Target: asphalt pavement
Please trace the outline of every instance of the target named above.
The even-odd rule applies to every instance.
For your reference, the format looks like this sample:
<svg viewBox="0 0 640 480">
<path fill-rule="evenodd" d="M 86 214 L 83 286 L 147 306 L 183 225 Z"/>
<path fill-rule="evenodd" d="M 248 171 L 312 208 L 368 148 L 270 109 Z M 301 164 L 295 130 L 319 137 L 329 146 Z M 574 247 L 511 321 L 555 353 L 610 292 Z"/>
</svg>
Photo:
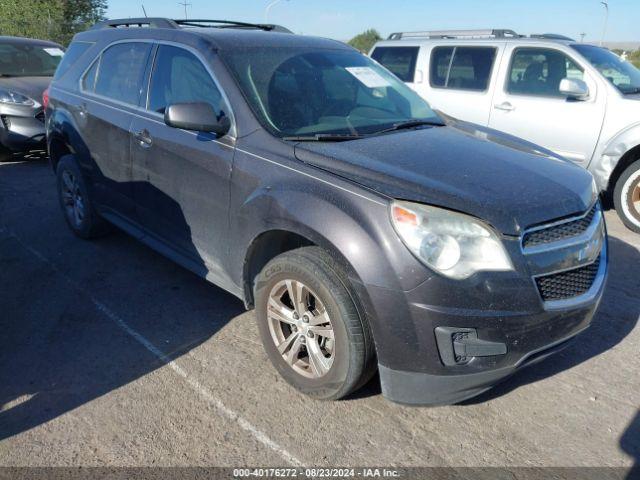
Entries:
<svg viewBox="0 0 640 480">
<path fill-rule="evenodd" d="M 271 366 L 261 346 L 253 312 L 246 312 L 239 300 L 180 267 L 119 231 L 92 243 L 75 238 L 66 227 L 57 203 L 54 175 L 45 160 L 32 160 L 0 164 L 0 466 L 276 466 L 299 465 L 332 466 L 595 466 L 629 467 L 640 464 L 640 236 L 627 231 L 612 211 L 606 214 L 610 236 L 610 276 L 603 302 L 591 328 L 559 355 L 521 372 L 484 395 L 460 405 L 434 408 L 404 407 L 382 398 L 377 378 L 352 398 L 332 403 L 309 400 L 289 387 Z"/>
</svg>

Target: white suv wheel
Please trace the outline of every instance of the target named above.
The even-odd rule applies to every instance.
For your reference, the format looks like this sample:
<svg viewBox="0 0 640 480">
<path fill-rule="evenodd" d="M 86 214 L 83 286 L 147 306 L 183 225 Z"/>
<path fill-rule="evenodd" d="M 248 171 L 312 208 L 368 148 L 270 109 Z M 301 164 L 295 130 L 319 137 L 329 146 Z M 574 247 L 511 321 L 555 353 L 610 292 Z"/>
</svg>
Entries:
<svg viewBox="0 0 640 480">
<path fill-rule="evenodd" d="M 614 201 L 616 209 L 623 222 L 626 226 L 632 230 L 640 233 L 640 161 L 637 161 L 628 167 L 617 182 L 614 194 Z"/>
</svg>

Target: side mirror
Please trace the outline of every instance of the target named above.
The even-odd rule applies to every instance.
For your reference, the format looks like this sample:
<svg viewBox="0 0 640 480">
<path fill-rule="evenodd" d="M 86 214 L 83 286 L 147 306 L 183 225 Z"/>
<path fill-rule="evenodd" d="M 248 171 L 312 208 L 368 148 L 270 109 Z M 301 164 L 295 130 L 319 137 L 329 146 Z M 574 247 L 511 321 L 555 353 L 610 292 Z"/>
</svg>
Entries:
<svg viewBox="0 0 640 480">
<path fill-rule="evenodd" d="M 194 131 L 215 133 L 219 137 L 226 135 L 229 132 L 231 125 L 229 118 L 225 116 L 218 119 L 214 108 L 209 104 L 205 102 L 196 102 L 194 103 L 178 103 L 169 105 L 165 110 L 164 118 L 165 124 L 171 127 Z"/>
<path fill-rule="evenodd" d="M 559 90 L 561 94 L 573 99 L 584 100 L 589 97 L 589 88 L 587 84 L 582 80 L 569 78 L 565 78 L 560 81 Z"/>
</svg>

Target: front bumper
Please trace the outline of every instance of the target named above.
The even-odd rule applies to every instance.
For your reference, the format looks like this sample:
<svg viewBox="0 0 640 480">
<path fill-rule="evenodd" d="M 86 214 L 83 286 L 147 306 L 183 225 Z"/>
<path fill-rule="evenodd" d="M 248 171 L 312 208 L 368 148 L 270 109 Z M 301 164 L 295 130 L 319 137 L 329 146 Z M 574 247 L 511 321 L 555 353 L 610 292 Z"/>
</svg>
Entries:
<svg viewBox="0 0 640 480">
<path fill-rule="evenodd" d="M 0 109 L 0 144 L 8 150 L 16 152 L 37 148 L 44 148 L 46 141 L 46 136 L 44 118 L 44 114 L 41 107 L 15 106 L 3 106 Z"/>
<path fill-rule="evenodd" d="M 598 214 L 589 228 L 581 235 L 553 243 L 549 246 L 524 250 L 519 239 L 505 242 L 515 265 L 514 272 L 483 273 L 465 282 L 450 281 L 435 275 L 410 292 L 400 292 L 370 285 L 366 286 L 370 300 L 378 357 L 382 391 L 386 398 L 404 404 L 433 405 L 456 403 L 480 394 L 525 366 L 538 362 L 568 345 L 573 338 L 589 327 L 603 294 L 608 266 L 605 222 Z M 544 301 L 536 286 L 536 278 L 546 269 L 550 272 L 569 270 L 591 263 L 599 267 L 590 288 L 580 295 L 560 301 Z"/>
<path fill-rule="evenodd" d="M 561 339 L 535 351 L 531 352 L 515 365 L 491 369 L 476 373 L 445 375 L 436 375 L 397 370 L 393 370 L 379 364 L 379 371 L 383 393 L 386 398 L 397 403 L 412 405 L 444 405 L 458 403 L 481 394 L 512 375 L 522 368 L 535 364 L 560 351 L 567 347 L 575 337 L 576 333 L 565 339 Z"/>
</svg>

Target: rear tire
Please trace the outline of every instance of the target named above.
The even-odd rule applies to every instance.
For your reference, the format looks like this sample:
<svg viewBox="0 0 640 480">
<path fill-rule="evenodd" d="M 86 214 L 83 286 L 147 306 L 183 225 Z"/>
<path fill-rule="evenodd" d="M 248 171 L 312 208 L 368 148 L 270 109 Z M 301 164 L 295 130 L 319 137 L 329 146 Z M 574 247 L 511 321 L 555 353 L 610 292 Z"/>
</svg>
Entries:
<svg viewBox="0 0 640 480">
<path fill-rule="evenodd" d="M 335 400 L 345 397 L 366 383 L 375 372 L 376 365 L 373 341 L 367 321 L 358 313 L 345 272 L 326 251 L 317 247 L 306 247 L 284 253 L 271 260 L 258 275 L 254 288 L 257 321 L 264 348 L 272 363 L 284 379 L 299 391 L 313 398 L 325 400 Z M 289 293 L 293 292 L 294 300 Z"/>
<path fill-rule="evenodd" d="M 68 225 L 75 235 L 84 239 L 92 239 L 103 235 L 109 232 L 110 226 L 95 210 L 86 182 L 75 159 L 72 155 L 66 155 L 59 160 L 56 169 L 58 195 L 61 208 Z"/>
<path fill-rule="evenodd" d="M 635 232 L 640 233 L 640 159 L 629 165 L 616 182 L 613 199 L 616 210 L 619 216 L 627 228 Z"/>
</svg>

